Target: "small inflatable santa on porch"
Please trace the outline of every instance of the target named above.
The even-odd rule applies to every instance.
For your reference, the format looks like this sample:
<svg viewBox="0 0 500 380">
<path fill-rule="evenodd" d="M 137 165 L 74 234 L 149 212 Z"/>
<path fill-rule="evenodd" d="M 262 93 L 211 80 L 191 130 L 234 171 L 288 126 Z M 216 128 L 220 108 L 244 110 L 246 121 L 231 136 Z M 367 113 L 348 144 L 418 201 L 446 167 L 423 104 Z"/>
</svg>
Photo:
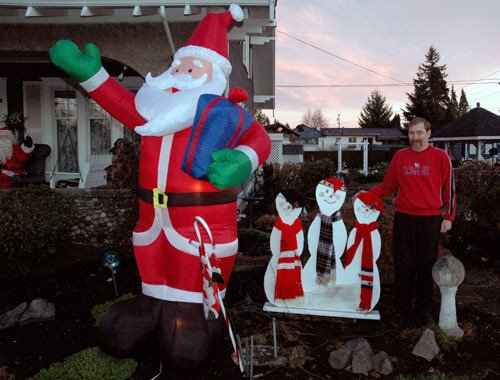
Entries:
<svg viewBox="0 0 500 380">
<path fill-rule="evenodd" d="M 25 119 L 19 112 L 13 112 L 3 120 L 6 127 L 0 128 L 0 189 L 4 189 L 12 187 L 12 177 L 15 175 L 22 175 L 27 173 L 23 168 L 23 163 L 27 160 L 34 149 L 33 142 L 30 136 L 25 137 L 25 128 L 24 123 Z"/>
<path fill-rule="evenodd" d="M 163 362 L 175 367 L 192 368 L 207 360 L 214 341 L 220 340 L 225 328 L 223 319 L 206 320 L 203 310 L 203 290 L 199 251 L 190 241 L 196 240 L 193 224 L 194 217 L 202 217 L 212 232 L 214 245 L 206 248 L 213 249 L 219 260 L 223 283 L 218 286 L 223 296 L 237 252 L 236 190 L 270 154 L 270 141 L 265 129 L 237 104 L 247 98 L 242 91 L 230 92 L 229 99 L 222 97 L 231 71 L 228 50 L 227 29 L 236 21 L 243 21 L 243 10 L 233 3 L 227 12 L 205 16 L 185 46 L 176 52 L 171 67 L 157 77 L 147 75 L 144 84 L 136 95 L 124 88 L 108 74 L 102 66 L 98 47 L 88 43 L 82 52 L 72 41 L 60 40 L 50 50 L 51 59 L 60 68 L 78 81 L 91 97 L 114 117 L 142 136 L 139 170 L 139 219 L 133 233 L 134 250 L 142 282 L 142 294 L 134 299 L 116 304 L 107 311 L 101 326 L 102 347 L 114 356 L 126 357 L 139 353 L 152 341 L 158 346 Z"/>
</svg>

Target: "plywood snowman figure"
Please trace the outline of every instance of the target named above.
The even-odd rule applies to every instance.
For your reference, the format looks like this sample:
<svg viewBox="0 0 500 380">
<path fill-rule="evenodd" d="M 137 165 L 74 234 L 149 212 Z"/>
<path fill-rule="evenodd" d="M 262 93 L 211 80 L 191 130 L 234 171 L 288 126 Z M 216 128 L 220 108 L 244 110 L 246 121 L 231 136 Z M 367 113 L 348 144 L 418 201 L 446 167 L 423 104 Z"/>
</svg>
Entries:
<svg viewBox="0 0 500 380">
<path fill-rule="evenodd" d="M 381 240 L 376 221 L 384 207 L 383 201 L 373 193 L 366 191 L 358 194 L 355 199 L 354 204 L 354 211 L 356 219 L 354 226 L 349 235 L 345 257 L 343 279 L 344 283 L 360 283 L 360 299 L 357 311 L 361 313 L 367 313 L 371 311 L 377 303 L 380 297 L 380 280 L 378 268 L 376 262 L 380 255 L 381 245 Z"/>
<path fill-rule="evenodd" d="M 299 217 L 302 211 L 303 205 L 303 200 L 299 193 L 294 189 L 284 189 L 281 193 L 277 195 L 275 202 L 278 213 L 278 217 L 274 227 L 271 233 L 270 244 L 272 255 L 271 259 L 267 267 L 264 279 L 264 287 L 267 299 L 272 303 L 276 305 L 284 305 L 302 298 L 304 294 L 302 286 L 302 268 L 300 260 L 304 244 L 304 235 L 302 225 Z"/>
<path fill-rule="evenodd" d="M 346 186 L 342 181 L 335 178 L 331 178 L 320 181 L 316 188 L 315 194 L 317 203 L 320 211 L 311 224 L 308 231 L 308 248 L 311 255 L 304 268 L 303 277 L 304 291 L 308 293 L 314 291 L 320 286 L 328 286 L 330 283 L 343 282 L 343 267 L 340 260 L 346 246 L 347 234 L 345 225 L 341 217 L 340 210 L 346 198 Z"/>
</svg>

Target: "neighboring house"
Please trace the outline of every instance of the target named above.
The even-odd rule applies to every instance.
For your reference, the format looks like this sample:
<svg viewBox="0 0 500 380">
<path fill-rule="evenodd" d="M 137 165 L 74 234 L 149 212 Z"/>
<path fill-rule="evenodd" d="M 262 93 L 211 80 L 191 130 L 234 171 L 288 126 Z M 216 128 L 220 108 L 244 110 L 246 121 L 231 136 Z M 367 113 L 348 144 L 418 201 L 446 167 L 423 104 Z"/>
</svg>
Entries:
<svg viewBox="0 0 500 380">
<path fill-rule="evenodd" d="M 301 124 L 294 129 L 299 132 L 298 143 L 304 145 L 304 151 L 338 150 L 338 143 L 342 143 L 345 149 L 361 149 L 360 145 L 348 147 L 347 143 L 361 143 L 366 140 L 369 143 L 370 149 L 389 149 L 393 147 L 400 147 L 405 146 L 406 137 L 402 130 L 393 128 L 321 128 L 320 130 Z"/>
<path fill-rule="evenodd" d="M 321 130 L 315 128 L 309 127 L 304 124 L 299 124 L 295 129 L 295 131 L 299 132 L 299 136 L 297 138 L 296 143 L 303 145 L 305 151 L 314 151 L 323 150 L 322 141 L 324 136 Z"/>
<path fill-rule="evenodd" d="M 123 85 L 133 91 L 140 87 L 146 74 L 158 75 L 170 65 L 175 49 L 183 46 L 202 17 L 209 12 L 219 12 L 235 1 L 245 10 L 246 19 L 232 28 L 229 34 L 229 48 L 233 71 L 229 80 L 229 88 L 244 87 L 251 97 L 245 106 L 252 114 L 255 107 L 262 109 L 274 108 L 274 66 L 275 0 L 198 1 L 191 7 L 192 1 L 154 0 L 145 2 L 126 0 L 53 0 L 36 1 L 23 0 L 0 0 L 0 116 L 13 111 L 22 111 L 27 118 L 27 128 L 35 143 L 49 144 L 53 153 L 47 158 L 46 175 L 53 185 L 59 180 L 79 178 L 80 187 L 91 187 L 105 184 L 104 168 L 112 162 L 109 150 L 117 138 L 130 136 L 130 132 L 105 112 L 73 81 L 66 78 L 49 60 L 48 50 L 58 39 L 69 38 L 82 47 L 88 42 L 93 42 L 100 48 L 104 66 L 111 74 L 121 80 Z"/>
<path fill-rule="evenodd" d="M 500 116 L 482 108 L 477 103 L 477 108 L 473 109 L 461 117 L 441 127 L 432 134 L 430 141 L 434 145 L 442 145 L 451 157 L 459 160 L 473 158 L 479 160 L 490 157 L 490 149 L 494 148 L 498 154 L 500 147 Z"/>
</svg>

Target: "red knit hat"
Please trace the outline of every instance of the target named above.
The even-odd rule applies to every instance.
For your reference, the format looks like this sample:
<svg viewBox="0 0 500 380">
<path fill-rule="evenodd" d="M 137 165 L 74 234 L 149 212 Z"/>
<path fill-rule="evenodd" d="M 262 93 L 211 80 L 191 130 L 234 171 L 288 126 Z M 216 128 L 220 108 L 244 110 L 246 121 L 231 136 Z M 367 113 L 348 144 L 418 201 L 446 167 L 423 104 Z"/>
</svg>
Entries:
<svg viewBox="0 0 500 380">
<path fill-rule="evenodd" d="M 227 77 L 230 75 L 232 68 L 229 60 L 227 30 L 235 21 L 242 21 L 244 17 L 244 13 L 240 6 L 236 4 L 232 4 L 229 8 L 229 10 L 222 13 L 214 14 L 216 13 L 207 14 L 200 22 L 184 47 L 180 48 L 174 55 L 174 59 L 179 59 L 185 57 L 195 57 L 207 60 L 219 66 Z"/>
<path fill-rule="evenodd" d="M 339 180 L 335 178 L 327 178 L 329 179 L 325 179 L 320 182 L 323 185 L 333 187 L 335 192 L 336 191 L 339 190 L 346 191 L 346 187 L 343 181 Z"/>
<path fill-rule="evenodd" d="M 381 198 L 369 191 L 367 191 L 359 194 L 357 198 L 358 198 L 366 205 L 376 209 L 376 210 L 381 211 L 384 209 L 384 204 Z"/>
</svg>

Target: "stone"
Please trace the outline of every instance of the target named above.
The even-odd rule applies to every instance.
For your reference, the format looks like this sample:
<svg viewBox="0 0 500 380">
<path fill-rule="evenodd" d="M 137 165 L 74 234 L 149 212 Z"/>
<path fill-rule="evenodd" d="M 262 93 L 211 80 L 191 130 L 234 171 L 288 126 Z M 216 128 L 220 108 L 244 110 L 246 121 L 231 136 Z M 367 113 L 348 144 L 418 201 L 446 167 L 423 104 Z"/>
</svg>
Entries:
<svg viewBox="0 0 500 380">
<path fill-rule="evenodd" d="M 457 338 L 462 338 L 464 334 L 463 330 L 458 326 L 456 314 L 456 294 L 458 286 L 463 282 L 465 275 L 465 270 L 463 264 L 456 258 L 452 256 L 442 256 L 437 260 L 432 269 L 432 275 L 434 280 L 439 286 L 441 294 L 441 302 L 439 320 L 439 327 L 447 334 Z"/>
<path fill-rule="evenodd" d="M 426 329 L 421 337 L 413 349 L 412 354 L 424 358 L 430 362 L 437 356 L 440 350 L 436 342 L 434 333 L 431 329 Z"/>
<path fill-rule="evenodd" d="M 363 374 L 367 376 L 373 367 L 371 360 L 371 358 L 365 350 L 360 350 L 360 351 L 353 353 L 352 364 L 352 372 L 356 374 Z"/>
<path fill-rule="evenodd" d="M 370 345 L 366 339 L 364 338 L 360 338 L 355 341 L 357 342 L 354 348 L 353 353 L 354 354 L 360 351 L 365 351 L 370 358 L 374 355 L 374 353 Z"/>
<path fill-rule="evenodd" d="M 23 302 L 11 310 L 6 312 L 0 316 L 0 330 L 5 330 L 15 325 L 19 320 L 22 314 L 24 313 L 28 306 L 26 302 Z"/>
<path fill-rule="evenodd" d="M 330 366 L 335 369 L 341 369 L 345 368 L 347 364 L 351 361 L 354 350 L 358 343 L 366 339 L 362 338 L 358 338 L 347 342 L 343 347 L 334 351 L 330 352 L 329 362 Z"/>
<path fill-rule="evenodd" d="M 371 357 L 373 367 L 376 371 L 384 375 L 388 375 L 392 373 L 393 371 L 392 363 L 390 361 L 388 355 L 385 351 L 380 351 L 380 352 Z"/>
<path fill-rule="evenodd" d="M 55 315 L 55 306 L 47 300 L 41 298 L 37 298 L 31 302 L 26 311 L 22 315 L 19 320 L 20 325 L 24 325 L 33 322 L 45 321 L 46 320 L 53 320 Z"/>
</svg>

